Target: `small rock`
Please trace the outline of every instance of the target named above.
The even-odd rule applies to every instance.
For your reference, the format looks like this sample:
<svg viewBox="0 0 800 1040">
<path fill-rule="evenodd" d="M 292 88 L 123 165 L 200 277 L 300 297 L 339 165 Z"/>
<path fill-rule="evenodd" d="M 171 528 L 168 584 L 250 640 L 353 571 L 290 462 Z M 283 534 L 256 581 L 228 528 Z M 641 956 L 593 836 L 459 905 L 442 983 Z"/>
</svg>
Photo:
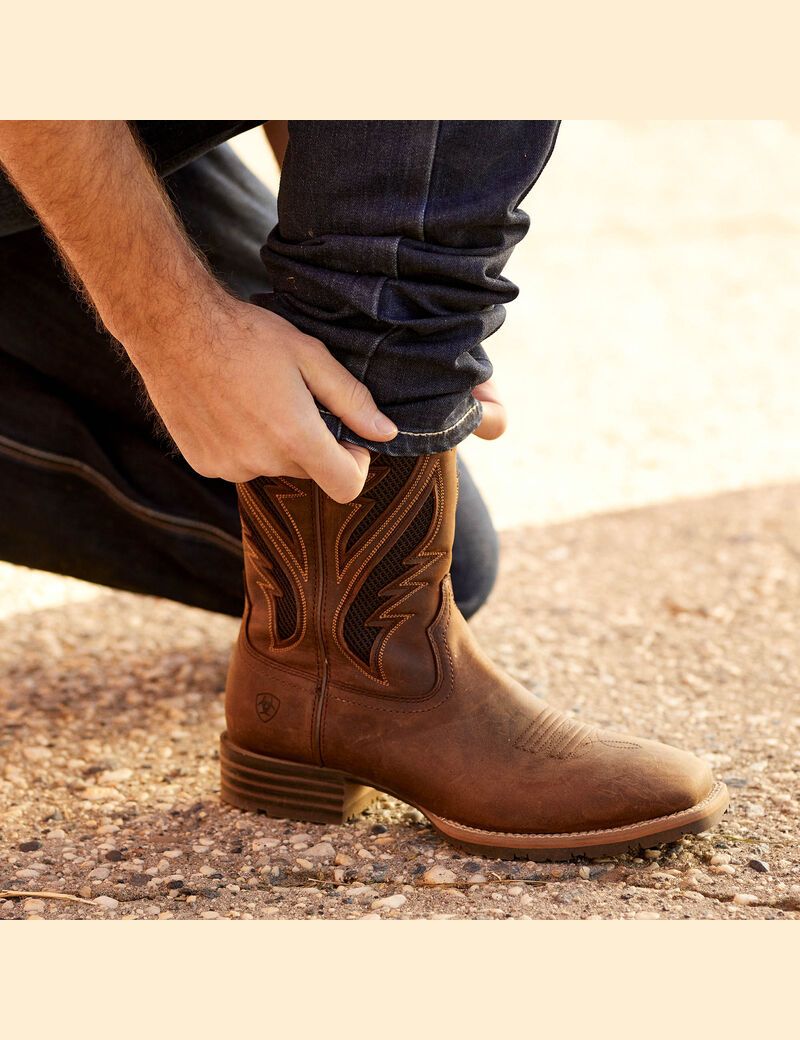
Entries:
<svg viewBox="0 0 800 1040">
<path fill-rule="evenodd" d="M 339 866 L 350 866 L 354 864 L 354 859 L 348 855 L 340 852 L 341 853 L 337 853 L 335 858 L 334 863 Z"/>
<path fill-rule="evenodd" d="M 455 873 L 447 868 L 437 864 L 429 868 L 422 876 L 421 880 L 422 884 L 431 886 L 452 884 L 458 880 Z"/>
<path fill-rule="evenodd" d="M 313 846 L 305 851 L 305 858 L 312 860 L 331 860 L 337 855 L 333 845 L 328 842 L 322 842 Z"/>
<path fill-rule="evenodd" d="M 110 896 L 99 896 L 93 900 L 94 904 L 105 909 L 116 909 L 119 905 L 119 901 Z"/>
<path fill-rule="evenodd" d="M 710 860 L 710 865 L 714 866 L 718 866 L 730 863 L 731 857 L 728 853 L 720 852 L 713 855 Z"/>
<path fill-rule="evenodd" d="M 32 898 L 27 898 L 23 904 L 23 909 L 25 913 L 32 914 L 38 914 L 43 912 L 45 908 L 45 904 L 43 900 Z"/>
<path fill-rule="evenodd" d="M 63 829 L 57 828 L 48 832 L 47 837 L 54 840 L 62 840 L 66 838 L 66 833 Z"/>
<path fill-rule="evenodd" d="M 220 914 L 214 911 L 206 911 L 201 914 L 201 918 L 208 920 L 215 920 L 220 918 Z"/>
<path fill-rule="evenodd" d="M 97 785 L 91 785 L 81 792 L 81 796 L 86 800 L 98 802 L 103 802 L 117 800 L 122 797 L 118 791 L 112 787 L 105 787 Z"/>
<path fill-rule="evenodd" d="M 748 861 L 748 866 L 755 871 L 761 873 L 766 873 L 770 872 L 770 868 L 769 864 L 762 860 L 756 859 L 752 859 Z"/>
<path fill-rule="evenodd" d="M 662 855 L 662 851 L 659 849 L 646 849 L 643 854 L 645 859 L 650 860 L 658 860 Z"/>
<path fill-rule="evenodd" d="M 760 898 L 752 894 L 744 893 L 737 893 L 733 898 L 733 904 L 741 906 L 749 906 L 757 904 Z"/>
<path fill-rule="evenodd" d="M 41 841 L 35 840 L 25 842 L 21 843 L 18 847 L 20 851 L 27 853 L 41 849 L 42 845 Z"/>
<path fill-rule="evenodd" d="M 39 762 L 47 760 L 52 756 L 52 752 L 48 748 L 36 746 L 22 748 L 22 753 L 25 759 L 32 762 Z"/>
<path fill-rule="evenodd" d="M 310 860 L 303 858 L 297 858 L 296 862 L 298 866 L 306 870 L 313 869 L 314 865 Z"/>
<path fill-rule="evenodd" d="M 590 879 L 591 875 L 591 871 L 589 865 L 581 865 L 578 872 L 580 878 L 586 880 Z"/>
<path fill-rule="evenodd" d="M 96 880 L 104 880 L 108 878 L 110 874 L 110 868 L 101 866 L 99 866 L 90 872 L 89 877 Z"/>
<path fill-rule="evenodd" d="M 648 911 L 637 911 L 634 916 L 635 919 L 644 920 L 653 920 L 660 919 L 660 914 L 656 912 Z"/>
<path fill-rule="evenodd" d="M 373 907 L 385 907 L 393 909 L 398 909 L 404 905 L 407 901 L 407 897 L 400 894 L 396 894 L 374 900 Z"/>
<path fill-rule="evenodd" d="M 277 847 L 281 844 L 279 840 L 274 838 L 264 837 L 253 840 L 252 848 L 255 853 L 266 849 L 272 849 Z"/>
<path fill-rule="evenodd" d="M 130 779 L 133 775 L 133 771 L 129 768 L 122 768 L 101 773 L 99 779 L 102 783 L 112 785 Z"/>
</svg>

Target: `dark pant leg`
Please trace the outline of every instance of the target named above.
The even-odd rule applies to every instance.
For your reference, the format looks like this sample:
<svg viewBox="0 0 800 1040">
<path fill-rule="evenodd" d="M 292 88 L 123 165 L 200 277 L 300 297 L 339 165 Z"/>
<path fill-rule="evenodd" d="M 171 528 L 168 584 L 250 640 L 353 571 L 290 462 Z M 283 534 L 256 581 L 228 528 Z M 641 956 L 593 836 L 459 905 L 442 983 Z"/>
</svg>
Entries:
<svg viewBox="0 0 800 1040">
<path fill-rule="evenodd" d="M 100 333 L 66 280 L 43 234 L 37 229 L 0 238 L 0 559 L 236 615 L 242 606 L 241 546 L 235 488 L 227 482 L 202 478 L 158 438 L 141 405 L 135 380 L 106 335 Z M 168 181 L 170 192 L 189 231 L 223 281 L 242 298 L 268 288 L 259 250 L 276 218 L 273 198 L 225 147 L 185 167 Z M 474 612 L 490 592 L 496 569 L 496 538 L 484 506 L 466 471 L 462 471 L 462 498 L 459 502 L 453 578 L 455 595 L 466 614 Z"/>
<path fill-rule="evenodd" d="M 554 146 L 558 125 L 555 121 L 295 121 L 289 123 L 289 142 L 278 201 L 279 221 L 262 254 L 275 292 L 257 301 L 324 342 L 338 360 L 368 386 L 380 408 L 396 422 L 401 432 L 392 442 L 368 446 L 391 454 L 412 455 L 448 450 L 465 438 L 480 422 L 480 408 L 470 392 L 491 375 L 491 366 L 481 343 L 503 323 L 505 304 L 517 295 L 517 288 L 501 274 L 510 253 L 526 232 L 530 221 L 519 205 L 543 169 Z M 324 411 L 330 429 L 338 436 L 357 443 L 366 443 Z"/>
</svg>

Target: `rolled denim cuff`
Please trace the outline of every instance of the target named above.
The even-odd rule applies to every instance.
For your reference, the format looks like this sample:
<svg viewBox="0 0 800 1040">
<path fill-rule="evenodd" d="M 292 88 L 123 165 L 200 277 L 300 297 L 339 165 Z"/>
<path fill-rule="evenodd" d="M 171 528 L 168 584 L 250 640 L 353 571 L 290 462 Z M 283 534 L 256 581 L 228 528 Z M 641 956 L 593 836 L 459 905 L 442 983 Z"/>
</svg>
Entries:
<svg viewBox="0 0 800 1040">
<path fill-rule="evenodd" d="M 475 430 L 481 422 L 483 413 L 482 403 L 470 397 L 442 430 L 420 431 L 400 429 L 396 437 L 388 442 L 378 442 L 366 440 L 353 432 L 336 416 L 321 407 L 320 413 L 327 427 L 338 440 L 360 445 L 380 454 L 395 456 L 416 456 L 440 453 L 455 447 Z M 396 421 L 391 408 L 385 408 L 384 414 Z"/>
</svg>

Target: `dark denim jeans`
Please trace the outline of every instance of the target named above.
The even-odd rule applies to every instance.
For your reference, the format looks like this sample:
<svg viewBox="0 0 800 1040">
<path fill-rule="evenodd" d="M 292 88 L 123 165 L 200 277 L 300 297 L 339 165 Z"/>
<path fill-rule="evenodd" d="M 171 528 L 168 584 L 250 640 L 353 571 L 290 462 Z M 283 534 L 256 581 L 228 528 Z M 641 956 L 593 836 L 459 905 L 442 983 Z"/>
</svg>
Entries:
<svg viewBox="0 0 800 1040">
<path fill-rule="evenodd" d="M 559 123 L 553 121 L 298 121 L 292 123 L 278 202 L 279 222 L 261 253 L 274 291 L 255 300 L 320 340 L 371 391 L 377 403 L 397 424 L 401 434 L 387 445 L 365 442 L 329 413 L 322 412 L 334 435 L 394 455 L 415 455 L 447 450 L 466 438 L 480 423 L 481 406 L 472 396 L 473 388 L 490 377 L 492 368 L 482 344 L 504 322 L 504 304 L 514 299 L 518 289 L 502 275 L 503 267 L 530 224 L 519 206 L 546 164 L 554 146 Z"/>
<path fill-rule="evenodd" d="M 502 322 L 501 302 L 517 292 L 499 273 L 509 251 L 528 225 L 516 205 L 546 161 L 555 133 L 555 124 L 296 124 L 279 204 L 282 222 L 258 257 L 276 218 L 274 199 L 224 145 L 187 164 L 197 151 L 252 124 L 153 124 L 139 126 L 160 171 L 179 168 L 167 181 L 176 209 L 219 277 L 238 295 L 256 298 L 320 338 L 372 391 L 405 432 L 394 447 L 414 455 L 457 444 L 478 421 L 469 392 L 490 370 L 479 342 Z M 235 490 L 224 482 L 201 478 L 158 440 L 140 405 L 128 370 L 78 301 L 32 217 L 7 185 L 0 187 L 0 292 L 0 558 L 234 614 L 242 607 L 241 552 Z M 497 543 L 484 503 L 463 466 L 452 571 L 456 600 L 468 616 L 486 599 L 496 575 Z M 269 296 L 269 277 L 281 282 L 277 296 Z M 481 181 L 494 170 L 498 183 Z M 315 140 L 324 153 L 309 154 Z"/>
</svg>

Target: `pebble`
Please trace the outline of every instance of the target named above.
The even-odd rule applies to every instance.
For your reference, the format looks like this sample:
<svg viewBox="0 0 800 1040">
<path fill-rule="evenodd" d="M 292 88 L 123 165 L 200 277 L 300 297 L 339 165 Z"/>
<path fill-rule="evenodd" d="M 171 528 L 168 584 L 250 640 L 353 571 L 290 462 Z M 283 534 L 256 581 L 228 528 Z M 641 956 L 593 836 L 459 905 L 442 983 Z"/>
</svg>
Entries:
<svg viewBox="0 0 800 1040">
<path fill-rule="evenodd" d="M 762 860 L 756 859 L 752 859 L 748 861 L 748 866 L 755 871 L 761 873 L 770 873 L 770 867 L 768 863 Z"/>
<path fill-rule="evenodd" d="M 431 867 L 422 875 L 421 880 L 422 884 L 431 886 L 452 884 L 457 881 L 456 873 L 438 864 Z"/>
<path fill-rule="evenodd" d="M 90 872 L 89 877 L 96 880 L 104 880 L 108 878 L 110 874 L 110 868 L 101 866 L 99 866 Z"/>
<path fill-rule="evenodd" d="M 111 897 L 102 895 L 97 897 L 93 900 L 94 904 L 105 909 L 116 909 L 119 905 L 119 901 Z"/>
<path fill-rule="evenodd" d="M 33 762 L 40 762 L 49 759 L 52 755 L 52 753 L 49 749 L 44 747 L 31 746 L 22 748 L 22 753 L 26 760 Z"/>
<path fill-rule="evenodd" d="M 634 918 L 640 920 L 655 920 L 660 919 L 660 914 L 656 912 L 650 911 L 639 911 L 634 914 Z"/>
<path fill-rule="evenodd" d="M 327 842 L 322 842 L 309 848 L 305 852 L 305 858 L 312 860 L 325 861 L 335 859 L 336 851 L 331 843 Z"/>
<path fill-rule="evenodd" d="M 757 904 L 760 901 L 758 897 L 752 894 L 744 893 L 737 893 L 733 898 L 733 904 L 741 906 L 748 906 Z"/>
<path fill-rule="evenodd" d="M 105 771 L 99 776 L 99 780 L 104 784 L 114 785 L 114 784 L 125 781 L 133 777 L 133 770 L 129 768 L 121 768 L 116 770 Z"/>
<path fill-rule="evenodd" d="M 407 897 L 400 894 L 396 894 L 374 900 L 373 907 L 386 907 L 392 909 L 398 909 L 404 905 L 407 901 Z"/>
<path fill-rule="evenodd" d="M 252 848 L 255 853 L 266 849 L 271 849 L 275 848 L 281 844 L 278 839 L 265 837 L 256 839 L 252 843 Z"/>
<path fill-rule="evenodd" d="M 43 912 L 45 908 L 45 904 L 43 900 L 32 898 L 27 898 L 23 904 L 23 909 L 26 914 L 38 914 Z"/>
<path fill-rule="evenodd" d="M 354 864 L 355 860 L 347 854 L 341 852 L 336 854 L 334 861 L 335 864 L 339 866 L 350 866 Z"/>
<path fill-rule="evenodd" d="M 579 867 L 578 873 L 580 878 L 585 880 L 589 880 L 591 876 L 591 868 L 587 865 L 583 865 Z"/>
<path fill-rule="evenodd" d="M 81 792 L 81 796 L 88 801 L 103 802 L 117 800 L 122 797 L 118 791 L 112 787 L 105 787 L 97 785 L 91 785 Z"/>
<path fill-rule="evenodd" d="M 731 860 L 731 856 L 726 853 L 715 853 L 710 860 L 710 865 L 715 866 L 719 866 L 729 864 Z"/>
<path fill-rule="evenodd" d="M 19 850 L 25 853 L 39 850 L 42 846 L 41 842 L 37 840 L 33 840 L 22 843 L 18 846 Z"/>
<path fill-rule="evenodd" d="M 306 870 L 313 869 L 314 865 L 310 860 L 303 858 L 297 858 L 296 862 L 298 866 Z"/>
</svg>

